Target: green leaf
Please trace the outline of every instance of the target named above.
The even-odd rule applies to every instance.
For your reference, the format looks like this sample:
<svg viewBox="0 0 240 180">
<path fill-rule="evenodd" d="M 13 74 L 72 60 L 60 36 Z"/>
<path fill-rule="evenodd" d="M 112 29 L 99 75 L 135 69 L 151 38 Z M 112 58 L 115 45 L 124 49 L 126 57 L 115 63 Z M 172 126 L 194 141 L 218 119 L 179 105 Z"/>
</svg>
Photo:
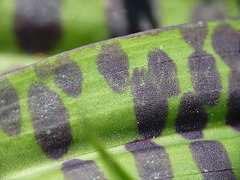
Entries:
<svg viewBox="0 0 240 180">
<path fill-rule="evenodd" d="M 0 155 L 0 178 L 5 179 L 67 179 L 76 177 L 87 178 L 112 179 L 117 176 L 121 179 L 125 179 L 128 174 L 135 179 L 158 179 L 163 178 L 190 179 L 215 177 L 213 178 L 225 177 L 229 179 L 240 178 L 240 156 L 239 152 L 240 144 L 239 121 L 239 90 L 239 60 L 237 28 L 239 24 L 239 20 L 227 20 L 176 26 L 153 30 L 100 42 L 62 53 L 23 69 L 0 77 Z M 92 127 L 86 129 L 85 122 Z M 106 158 L 111 165 L 106 165 Z"/>
</svg>

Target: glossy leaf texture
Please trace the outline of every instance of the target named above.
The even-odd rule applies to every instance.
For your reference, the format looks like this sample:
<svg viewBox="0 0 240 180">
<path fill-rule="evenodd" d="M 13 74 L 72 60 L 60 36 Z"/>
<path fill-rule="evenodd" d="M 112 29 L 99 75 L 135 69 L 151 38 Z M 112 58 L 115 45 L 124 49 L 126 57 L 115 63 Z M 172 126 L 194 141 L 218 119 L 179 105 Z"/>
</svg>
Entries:
<svg viewBox="0 0 240 180">
<path fill-rule="evenodd" d="M 240 20 L 227 20 L 223 21 L 202 22 L 147 31 L 101 42 L 82 47 L 53 56 L 33 65 L 0 77 L 0 165 L 0 178 L 6 179 L 116 179 L 116 173 L 110 168 L 107 160 L 98 154 L 95 147 L 103 147 L 101 152 L 110 155 L 114 162 L 134 179 L 203 179 L 224 177 L 228 179 L 240 179 L 240 120 L 240 81 L 239 70 L 240 66 L 239 37 L 237 31 Z M 89 140 L 89 133 L 98 139 L 98 145 Z"/>
</svg>

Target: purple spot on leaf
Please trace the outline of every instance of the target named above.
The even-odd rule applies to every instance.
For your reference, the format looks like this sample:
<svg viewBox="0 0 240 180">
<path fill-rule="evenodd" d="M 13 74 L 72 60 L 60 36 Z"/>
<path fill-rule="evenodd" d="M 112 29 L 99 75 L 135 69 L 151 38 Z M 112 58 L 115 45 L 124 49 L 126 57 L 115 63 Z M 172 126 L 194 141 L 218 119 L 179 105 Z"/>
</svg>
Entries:
<svg viewBox="0 0 240 180">
<path fill-rule="evenodd" d="M 57 93 L 51 90 L 48 86 L 41 82 L 36 83 L 32 84 L 29 90 L 29 95 L 28 104 L 34 131 L 37 142 L 41 147 L 44 152 L 49 158 L 54 159 L 58 159 L 62 157 L 62 156 L 66 154 L 70 146 L 72 140 L 71 129 L 69 119 L 69 115 L 65 107 Z"/>
</svg>

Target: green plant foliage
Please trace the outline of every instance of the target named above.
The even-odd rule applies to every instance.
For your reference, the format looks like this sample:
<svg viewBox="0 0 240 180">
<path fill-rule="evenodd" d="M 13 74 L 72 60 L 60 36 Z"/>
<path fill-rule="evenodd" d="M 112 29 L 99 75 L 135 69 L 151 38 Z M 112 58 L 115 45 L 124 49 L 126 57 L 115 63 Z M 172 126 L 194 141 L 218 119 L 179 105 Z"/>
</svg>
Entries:
<svg viewBox="0 0 240 180">
<path fill-rule="evenodd" d="M 0 75 L 0 97 L 0 179 L 150 179 L 240 179 L 240 87 L 239 20 L 231 17 L 239 16 L 239 1 L 191 0 L 178 1 L 172 0 L 134 0 L 130 1 L 110 0 L 81 1 L 73 0 L 63 1 L 53 0 L 49 1 L 13 0 L 8 1 L 0 0 Z M 177 24 L 193 22 L 182 26 Z M 24 66 L 28 66 L 17 70 L 13 70 Z"/>
<path fill-rule="evenodd" d="M 225 176 L 230 179 L 240 177 L 239 150 L 240 143 L 239 122 L 233 119 L 238 116 L 239 101 L 235 101 L 232 97 L 239 98 L 239 71 L 236 67 L 239 63 L 238 59 L 232 60 L 227 57 L 238 57 L 238 41 L 237 28 L 239 24 L 239 20 L 215 21 L 214 22 L 190 24 L 163 29 L 152 30 L 128 36 L 118 38 L 86 46 L 51 57 L 36 64 L 1 77 L 0 82 L 1 116 L 0 147 L 1 177 L 5 179 L 61 179 L 65 178 L 69 179 L 78 176 L 113 179 L 116 175 L 112 168 L 121 167 L 123 172 L 130 173 L 134 179 L 150 177 L 156 179 L 169 177 L 180 178 L 203 178 Z M 105 158 L 114 159 L 114 165 L 110 168 L 106 166 Z M 95 152 L 95 148 L 101 151 L 102 156 Z M 86 139 L 86 129 L 90 136 Z M 91 128 L 86 128 L 85 121 Z M 98 142 L 93 136 L 97 136 Z"/>
</svg>

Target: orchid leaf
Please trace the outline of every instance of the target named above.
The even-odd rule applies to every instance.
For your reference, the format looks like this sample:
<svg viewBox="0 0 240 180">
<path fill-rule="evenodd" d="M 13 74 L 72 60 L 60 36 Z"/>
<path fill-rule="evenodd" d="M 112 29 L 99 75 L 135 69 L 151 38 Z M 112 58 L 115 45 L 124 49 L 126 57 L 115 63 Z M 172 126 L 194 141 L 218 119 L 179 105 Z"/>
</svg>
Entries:
<svg viewBox="0 0 240 180">
<path fill-rule="evenodd" d="M 33 65 L 4 75 L 0 77 L 0 179 L 117 179 L 125 175 L 135 179 L 217 179 L 221 178 L 230 179 L 236 179 L 240 178 L 240 74 L 240 62 L 238 30 L 239 20 L 229 20 L 202 22 L 157 29 L 112 39 L 88 45 L 50 57 Z"/>
</svg>

